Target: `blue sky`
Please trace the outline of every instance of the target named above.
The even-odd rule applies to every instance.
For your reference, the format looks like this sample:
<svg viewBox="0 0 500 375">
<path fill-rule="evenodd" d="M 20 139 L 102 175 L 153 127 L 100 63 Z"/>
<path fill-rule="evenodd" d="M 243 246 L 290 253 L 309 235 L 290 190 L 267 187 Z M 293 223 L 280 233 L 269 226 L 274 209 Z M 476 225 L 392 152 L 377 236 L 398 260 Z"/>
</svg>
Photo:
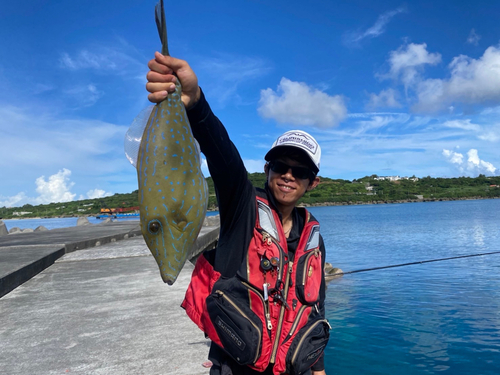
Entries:
<svg viewBox="0 0 500 375">
<path fill-rule="evenodd" d="M 276 137 L 287 130 L 300 128 L 314 135 L 322 146 L 321 176 L 353 180 L 370 174 L 385 175 L 448 177 L 500 174 L 500 7 L 497 1 L 422 1 L 411 3 L 395 1 L 225 1 L 184 1 L 166 1 L 170 51 L 173 56 L 189 60 L 216 115 L 224 122 L 250 173 L 263 170 L 264 155 Z M 136 173 L 123 154 L 123 138 L 134 117 L 149 104 L 145 87 L 148 60 L 161 48 L 154 21 L 155 0 L 59 1 L 50 0 L 2 1 L 0 16 L 0 176 L 0 207 L 65 201 L 128 192 L 137 189 Z"/>
</svg>

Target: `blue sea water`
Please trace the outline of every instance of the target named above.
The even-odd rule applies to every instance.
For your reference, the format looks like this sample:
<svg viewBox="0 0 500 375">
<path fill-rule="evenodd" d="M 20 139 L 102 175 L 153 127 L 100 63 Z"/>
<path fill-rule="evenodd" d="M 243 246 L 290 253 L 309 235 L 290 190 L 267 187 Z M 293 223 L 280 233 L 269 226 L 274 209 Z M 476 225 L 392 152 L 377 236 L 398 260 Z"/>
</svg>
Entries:
<svg viewBox="0 0 500 375">
<path fill-rule="evenodd" d="M 327 286 L 327 316 L 332 327 L 330 342 L 325 357 L 327 374 L 500 374 L 500 253 L 486 255 L 469 257 L 347 274 L 334 280 Z M 319 221 L 327 249 L 327 261 L 346 272 L 385 266 L 478 254 L 500 252 L 500 200 L 462 201 L 358 206 L 320 207 L 310 209 Z"/>
<path fill-rule="evenodd" d="M 69 227 L 76 226 L 77 222 L 77 217 L 72 217 L 70 218 L 58 218 L 36 219 L 3 219 L 4 223 L 5 223 L 8 230 L 17 227 L 23 229 L 35 229 L 39 226 L 43 226 L 48 229 L 52 229 Z M 89 223 L 96 224 L 103 221 L 94 217 L 88 217 Z"/>
<path fill-rule="evenodd" d="M 77 222 L 77 217 L 70 217 L 68 218 L 55 218 L 33 219 L 5 219 L 3 220 L 8 230 L 12 228 L 17 227 L 23 229 L 35 229 L 39 226 L 43 226 L 48 229 L 52 229 L 63 228 L 69 227 L 76 226 Z M 121 217 L 112 220 L 117 221 L 129 221 L 133 220 L 138 221 L 140 217 L 136 216 L 130 217 Z M 103 222 L 103 219 L 98 219 L 92 216 L 89 216 L 88 219 L 91 224 L 98 224 Z M 218 214 L 218 211 L 209 211 L 206 216 L 212 216 Z"/>
<path fill-rule="evenodd" d="M 77 217 L 71 217 L 69 218 L 57 218 L 35 219 L 5 219 L 3 220 L 8 230 L 12 228 L 17 227 L 23 229 L 35 229 L 39 226 L 43 226 L 48 229 L 52 229 L 63 228 L 69 227 L 76 226 L 77 222 Z M 103 220 L 92 217 L 88 217 L 89 222 L 93 224 L 98 224 L 103 222 Z M 127 218 L 119 219 L 120 221 L 127 220 L 138 220 L 137 216 L 132 218 Z"/>
</svg>

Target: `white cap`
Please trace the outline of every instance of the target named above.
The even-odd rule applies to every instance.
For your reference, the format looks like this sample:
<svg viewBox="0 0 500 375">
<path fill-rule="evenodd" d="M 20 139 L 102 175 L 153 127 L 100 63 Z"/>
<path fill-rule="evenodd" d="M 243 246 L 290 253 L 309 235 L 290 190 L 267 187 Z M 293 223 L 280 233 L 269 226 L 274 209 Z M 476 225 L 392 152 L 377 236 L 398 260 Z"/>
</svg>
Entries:
<svg viewBox="0 0 500 375">
<path fill-rule="evenodd" d="M 299 130 L 291 130 L 279 136 L 265 156 L 265 160 L 269 161 L 278 156 L 282 148 L 289 147 L 294 147 L 303 150 L 305 155 L 307 155 L 317 169 L 313 172 L 317 173 L 320 167 L 321 149 L 316 140 L 309 133 Z"/>
</svg>

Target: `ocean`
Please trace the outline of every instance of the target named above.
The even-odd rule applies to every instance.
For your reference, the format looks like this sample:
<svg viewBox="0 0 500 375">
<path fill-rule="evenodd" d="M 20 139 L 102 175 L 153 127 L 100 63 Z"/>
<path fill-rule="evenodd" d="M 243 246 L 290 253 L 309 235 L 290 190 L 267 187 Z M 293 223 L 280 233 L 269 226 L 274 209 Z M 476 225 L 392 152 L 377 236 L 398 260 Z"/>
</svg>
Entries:
<svg viewBox="0 0 500 375">
<path fill-rule="evenodd" d="M 315 207 L 309 209 L 320 222 L 327 251 L 327 261 L 347 274 L 328 283 L 326 299 L 327 317 L 332 327 L 330 341 L 325 353 L 326 374 L 351 375 L 406 374 L 498 375 L 500 370 L 500 200 L 480 200 L 349 206 Z M 49 229 L 76 225 L 76 218 L 52 219 L 5 220 L 7 227 L 34 228 L 42 224 Z M 101 221 L 92 217 L 90 221 L 96 223 Z"/>
<path fill-rule="evenodd" d="M 327 250 L 327 261 L 349 273 L 329 283 L 326 298 L 327 316 L 332 327 L 331 338 L 325 353 L 326 374 L 350 375 L 355 374 L 500 374 L 500 200 L 461 201 L 352 206 L 320 207 L 310 209 L 322 225 L 321 230 Z M 406 263 L 415 263 L 407 266 L 382 268 Z M 352 272 L 376 268 L 370 271 Z"/>
<path fill-rule="evenodd" d="M 12 228 L 17 227 L 21 229 L 35 229 L 39 226 L 43 226 L 48 229 L 52 229 L 63 228 L 69 227 L 76 226 L 77 222 L 77 217 L 70 217 L 66 218 L 46 218 L 42 219 L 38 218 L 30 219 L 3 219 L 8 231 Z M 139 221 L 139 216 L 133 216 L 131 217 L 121 217 L 112 220 L 117 221 L 130 221 L 132 220 Z M 103 222 L 103 219 L 98 219 L 92 216 L 89 216 L 88 219 L 91 224 L 98 224 Z M 208 211 L 206 216 L 212 216 L 218 214 L 218 211 Z"/>
</svg>

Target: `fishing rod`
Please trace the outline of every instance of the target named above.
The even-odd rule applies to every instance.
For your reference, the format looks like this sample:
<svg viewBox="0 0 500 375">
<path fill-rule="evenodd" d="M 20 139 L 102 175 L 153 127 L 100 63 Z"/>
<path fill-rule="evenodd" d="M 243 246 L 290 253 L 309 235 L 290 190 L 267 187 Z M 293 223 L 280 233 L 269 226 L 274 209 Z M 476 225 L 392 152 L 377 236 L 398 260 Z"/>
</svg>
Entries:
<svg viewBox="0 0 500 375">
<path fill-rule="evenodd" d="M 383 266 L 363 269 L 356 270 L 344 272 L 338 275 L 341 275 L 351 274 L 355 273 L 372 271 L 385 269 L 392 268 L 407 266 L 434 262 L 443 261 L 456 259 L 474 257 L 492 255 L 496 254 L 500 254 L 500 251 L 495 251 L 493 252 L 475 254 L 463 255 L 451 257 L 435 259 L 419 261 L 412 262 L 400 264 Z"/>
</svg>

